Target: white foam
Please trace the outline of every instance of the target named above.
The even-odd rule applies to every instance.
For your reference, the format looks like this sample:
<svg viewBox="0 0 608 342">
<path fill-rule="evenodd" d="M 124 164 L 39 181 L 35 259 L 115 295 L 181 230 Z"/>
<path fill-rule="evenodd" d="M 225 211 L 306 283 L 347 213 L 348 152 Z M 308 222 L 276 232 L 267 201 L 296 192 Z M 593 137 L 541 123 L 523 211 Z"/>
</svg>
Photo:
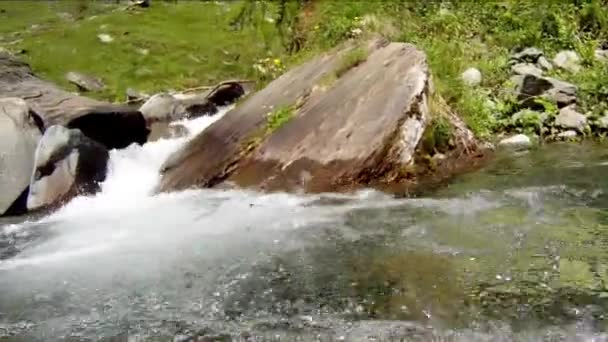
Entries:
<svg viewBox="0 0 608 342">
<path fill-rule="evenodd" d="M 140 207 L 149 200 L 160 179 L 160 169 L 165 160 L 188 141 L 200 133 L 207 127 L 224 115 L 231 107 L 225 107 L 218 114 L 211 116 L 204 116 L 190 120 L 177 121 L 188 129 L 188 134 L 184 137 L 173 139 L 162 139 L 142 145 L 133 144 L 125 149 L 110 151 L 110 157 L 107 176 L 105 181 L 101 186 L 101 192 L 93 196 L 76 198 L 48 218 L 50 220 L 77 216 L 79 217 L 102 212 L 114 214 Z"/>
</svg>

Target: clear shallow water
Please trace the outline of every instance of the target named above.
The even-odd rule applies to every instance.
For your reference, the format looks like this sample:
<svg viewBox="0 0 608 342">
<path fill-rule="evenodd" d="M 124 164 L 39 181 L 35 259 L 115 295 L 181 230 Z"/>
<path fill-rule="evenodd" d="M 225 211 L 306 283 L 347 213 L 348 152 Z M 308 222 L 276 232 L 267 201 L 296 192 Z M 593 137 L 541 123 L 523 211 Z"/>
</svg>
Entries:
<svg viewBox="0 0 608 342">
<path fill-rule="evenodd" d="M 607 192 L 608 150 L 599 145 L 553 145 L 524 154 L 499 156 L 482 171 L 460 177 L 438 192 L 412 199 L 396 199 L 370 190 L 348 195 L 329 194 L 319 195 L 262 194 L 240 190 L 200 190 L 149 196 L 157 180 L 156 171 L 166 156 L 184 141 L 166 141 L 113 152 L 110 173 L 101 193 L 92 198 L 78 198 L 48 217 L 0 227 L 0 332 L 0 341 L 188 341 L 189 336 L 207 336 L 200 340 L 349 341 L 414 340 L 459 341 L 608 341 L 604 314 L 608 307 Z M 198 122 L 198 129 L 210 122 Z"/>
</svg>

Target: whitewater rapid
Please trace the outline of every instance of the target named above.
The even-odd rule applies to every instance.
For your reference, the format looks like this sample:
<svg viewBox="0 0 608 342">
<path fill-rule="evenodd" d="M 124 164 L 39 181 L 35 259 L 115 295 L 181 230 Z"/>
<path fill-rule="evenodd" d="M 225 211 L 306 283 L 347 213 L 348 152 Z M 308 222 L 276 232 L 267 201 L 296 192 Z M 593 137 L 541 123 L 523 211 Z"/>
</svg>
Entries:
<svg viewBox="0 0 608 342">
<path fill-rule="evenodd" d="M 161 179 L 159 170 L 168 157 L 214 122 L 221 118 L 231 107 L 224 107 L 214 116 L 202 116 L 194 119 L 177 121 L 171 124 L 186 126 L 188 133 L 184 137 L 170 139 L 166 138 L 140 145 L 133 144 L 123 150 L 111 150 L 106 179 L 101 186 L 101 191 L 94 196 L 87 197 L 83 196 L 76 198 L 52 215 L 49 219 L 56 219 L 74 216 L 86 216 L 93 213 L 129 211 L 151 199 L 155 188 Z"/>
<path fill-rule="evenodd" d="M 608 341 L 595 314 L 607 306 L 594 298 L 596 307 L 570 302 L 562 294 L 572 283 L 553 283 L 549 292 L 544 277 L 562 266 L 574 265 L 579 270 L 591 256 L 606 256 L 603 244 L 589 244 L 587 236 L 605 236 L 605 209 L 608 205 L 607 158 L 604 148 L 569 147 L 501 159 L 481 172 L 465 176 L 429 197 L 398 198 L 370 190 L 347 194 L 307 194 L 261 193 L 244 189 L 193 189 L 179 192 L 155 194 L 160 168 L 166 158 L 223 115 L 226 109 L 217 115 L 179 122 L 189 128 L 189 135 L 111 151 L 107 178 L 96 195 L 77 197 L 49 216 L 15 224 L 0 225 L 0 340 L 6 337 L 26 341 L 102 341 L 122 335 L 130 341 L 186 341 L 196 333 L 207 335 L 253 336 L 251 340 L 319 340 L 370 341 L 374 340 L 535 341 L 551 335 L 579 341 Z M 466 301 L 477 296 L 474 290 L 497 291 L 510 284 L 542 291 L 548 302 L 556 302 L 550 317 L 535 317 L 528 306 L 512 302 L 489 303 L 491 310 Z M 507 320 L 517 316 L 530 326 L 513 325 Z M 561 249 L 573 260 L 558 264 Z M 502 316 L 487 315 L 497 307 L 508 311 Z M 528 259 L 540 268 L 527 269 Z"/>
</svg>

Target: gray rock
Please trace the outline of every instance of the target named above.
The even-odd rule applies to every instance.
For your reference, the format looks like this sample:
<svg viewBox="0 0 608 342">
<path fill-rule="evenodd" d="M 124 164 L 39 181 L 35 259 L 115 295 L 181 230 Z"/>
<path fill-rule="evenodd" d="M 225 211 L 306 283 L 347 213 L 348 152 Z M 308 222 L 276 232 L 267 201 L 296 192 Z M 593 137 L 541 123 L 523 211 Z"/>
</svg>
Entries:
<svg viewBox="0 0 608 342">
<path fill-rule="evenodd" d="M 608 128 L 608 112 L 605 112 L 604 116 L 603 116 L 599 119 L 598 119 L 596 123 L 599 128 Z"/>
<path fill-rule="evenodd" d="M 34 171 L 31 178 L 27 203 L 27 208 L 31 210 L 51 207 L 80 194 L 91 194 L 98 191 L 100 183 L 105 180 L 107 163 L 109 156 L 108 150 L 102 145 L 85 136 L 80 130 L 66 128 L 62 126 L 55 125 L 48 128 L 40 141 L 36 150 Z"/>
<path fill-rule="evenodd" d="M 100 79 L 90 76 L 77 72 L 71 71 L 66 74 L 66 79 L 70 82 L 78 86 L 79 89 L 83 91 L 100 91 L 104 89 L 105 85 Z"/>
<path fill-rule="evenodd" d="M 575 129 L 579 131 L 582 131 L 587 123 L 587 119 L 586 116 L 576 111 L 575 105 L 570 105 L 572 106 L 565 107 L 561 109 L 559 114 L 555 117 L 555 124 L 564 128 L 571 129 Z"/>
<path fill-rule="evenodd" d="M 160 170 L 163 174 L 158 191 L 169 191 L 194 187 L 211 187 L 227 182 L 268 191 L 296 191 L 315 192 L 338 191 L 344 188 L 366 187 L 375 182 L 395 182 L 404 166 L 415 164 L 415 153 L 431 120 L 429 102 L 432 88 L 429 68 L 424 53 L 411 44 L 374 40 L 368 44 L 368 58 L 348 74 L 349 82 L 337 82 L 325 89 L 310 90 L 325 76 L 334 72 L 341 55 L 335 54 L 315 58 L 289 71 L 260 91 L 249 97 L 170 156 Z M 265 127 L 269 113 L 274 109 L 297 104 L 301 103 L 289 121 L 274 130 L 261 143 L 251 143 L 251 136 Z M 454 145 L 477 151 L 478 146 L 472 133 L 460 119 L 449 110 L 445 110 L 446 118 L 454 129 Z M 243 158 L 243 148 L 251 152 Z M 453 173 L 447 169 L 446 176 Z"/>
<path fill-rule="evenodd" d="M 135 107 L 114 104 L 76 95 L 62 89 L 50 82 L 38 78 L 27 64 L 17 60 L 14 56 L 0 54 L 0 93 L 7 97 L 13 97 L 24 98 L 31 108 L 35 108 L 44 120 L 45 126 L 58 125 L 79 129 L 86 135 L 110 148 L 125 148 L 133 143 L 141 144 L 146 142 L 148 133 L 145 120 L 141 113 Z"/>
<path fill-rule="evenodd" d="M 578 72 L 581 68 L 580 63 L 581 59 L 579 55 L 575 51 L 569 50 L 565 50 L 560 52 L 555 56 L 553 60 L 553 64 L 557 67 L 571 72 Z"/>
<path fill-rule="evenodd" d="M 608 62 L 608 50 L 597 49 L 594 54 L 596 59 L 599 61 L 604 62 Z"/>
<path fill-rule="evenodd" d="M 543 71 L 534 65 L 533 64 L 525 63 L 519 63 L 514 65 L 513 65 L 511 69 L 514 74 L 519 75 L 525 75 L 529 74 L 541 77 L 543 73 Z"/>
<path fill-rule="evenodd" d="M 102 34 L 98 34 L 98 39 L 103 43 L 110 43 L 114 41 L 114 39 L 111 35 L 103 33 Z"/>
<path fill-rule="evenodd" d="M 543 56 L 543 51 L 539 49 L 534 47 L 530 47 L 525 49 L 520 52 L 516 53 L 511 56 L 511 59 L 517 62 L 519 62 L 536 63 L 539 59 L 539 58 Z"/>
<path fill-rule="evenodd" d="M 142 101 L 142 102 L 150 98 L 150 95 L 147 94 L 136 90 L 132 88 L 127 88 L 126 93 L 128 103 L 129 102 L 135 102 Z"/>
<path fill-rule="evenodd" d="M 152 96 L 141 106 L 139 110 L 145 118 L 147 122 L 162 121 L 172 121 L 182 119 L 186 114 L 186 109 L 182 104 L 180 100 L 176 99 L 173 95 L 166 93 L 160 93 Z"/>
<path fill-rule="evenodd" d="M 517 134 L 519 135 L 512 136 L 508 138 L 501 140 L 498 144 L 499 147 L 518 148 L 516 149 L 524 148 L 528 148 L 532 146 L 532 144 L 531 139 L 527 136 L 523 134 Z"/>
<path fill-rule="evenodd" d="M 553 64 L 544 56 L 540 56 L 536 64 L 543 70 L 548 71 L 553 69 Z"/>
<path fill-rule="evenodd" d="M 188 135 L 189 131 L 184 125 L 174 123 L 170 124 L 167 122 L 153 122 L 150 126 L 150 133 L 148 137 L 148 142 L 156 141 L 162 139 L 171 139 L 180 138 Z"/>
<path fill-rule="evenodd" d="M 466 85 L 473 87 L 480 85 L 482 81 L 482 75 L 480 71 L 478 69 L 474 68 L 470 68 L 468 69 L 462 73 L 461 78 Z"/>
<path fill-rule="evenodd" d="M 56 15 L 61 19 L 65 21 L 74 21 L 74 18 L 72 14 L 65 12 L 60 12 Z"/>
<path fill-rule="evenodd" d="M 535 98 L 541 96 L 557 104 L 561 108 L 576 102 L 577 87 L 575 85 L 550 77 L 540 77 L 530 74 L 523 76 L 519 75 L 515 76 L 511 79 L 516 85 L 516 94 L 524 107 L 536 107 Z"/>
<path fill-rule="evenodd" d="M 150 0 L 134 0 L 130 1 L 130 6 L 136 6 L 144 8 L 146 8 L 150 7 Z"/>
<path fill-rule="evenodd" d="M 575 131 L 573 130 L 569 130 L 567 131 L 562 132 L 558 134 L 557 133 L 557 138 L 564 139 L 570 139 L 574 138 L 579 134 Z"/>
<path fill-rule="evenodd" d="M 38 142 L 41 138 L 43 126 L 42 121 L 38 115 L 30 109 L 26 102 L 18 98 L 5 98 L 0 100 L 0 215 L 15 215 L 24 213 L 26 209 L 27 189 L 34 164 L 34 155 Z"/>
</svg>

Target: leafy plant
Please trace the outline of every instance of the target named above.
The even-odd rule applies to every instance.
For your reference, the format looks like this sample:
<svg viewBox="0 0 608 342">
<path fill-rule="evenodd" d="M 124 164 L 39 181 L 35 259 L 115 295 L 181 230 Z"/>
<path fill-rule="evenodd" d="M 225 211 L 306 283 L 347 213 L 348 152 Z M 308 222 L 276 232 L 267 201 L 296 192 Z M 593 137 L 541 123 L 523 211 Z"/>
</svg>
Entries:
<svg viewBox="0 0 608 342">
<path fill-rule="evenodd" d="M 274 111 L 269 113 L 267 117 L 266 130 L 266 134 L 271 133 L 275 131 L 281 127 L 290 120 L 291 120 L 295 112 L 295 108 L 292 106 L 286 106 L 278 108 Z"/>
<path fill-rule="evenodd" d="M 422 144 L 423 149 L 429 154 L 436 152 L 445 152 L 449 147 L 450 141 L 452 137 L 452 132 L 453 128 L 447 119 L 441 115 L 436 115 L 428 126 L 423 135 Z"/>
</svg>

